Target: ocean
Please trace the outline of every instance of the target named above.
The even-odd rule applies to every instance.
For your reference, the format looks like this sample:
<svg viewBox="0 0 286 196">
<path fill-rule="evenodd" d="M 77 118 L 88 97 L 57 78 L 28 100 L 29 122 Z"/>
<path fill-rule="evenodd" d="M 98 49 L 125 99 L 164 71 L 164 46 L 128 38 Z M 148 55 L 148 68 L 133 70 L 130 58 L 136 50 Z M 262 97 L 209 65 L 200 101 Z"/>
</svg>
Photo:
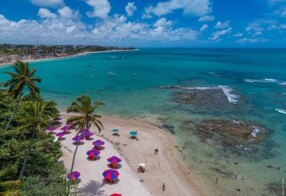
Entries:
<svg viewBox="0 0 286 196">
<path fill-rule="evenodd" d="M 68 58 L 30 63 L 37 68 L 37 75 L 43 79 L 40 85 L 42 96 L 48 100 L 56 100 L 61 110 L 65 111 L 69 104 L 79 96 L 86 93 L 91 96 L 93 100 L 101 100 L 105 104 L 98 109 L 98 114 L 145 119 L 155 118 L 163 128 L 167 128 L 176 139 L 182 158 L 201 187 L 207 187 L 207 195 L 273 195 L 282 193 L 282 179 L 286 177 L 286 53 L 286 49 L 259 49 L 205 48 L 143 48 L 135 51 L 100 53 Z M 226 119 L 230 130 L 238 124 L 244 123 L 253 128 L 250 138 L 245 141 L 241 138 L 233 140 L 233 135 L 226 133 L 219 133 L 213 128 L 211 133 L 208 122 L 225 123 Z M 3 72 L 9 70 L 9 67 L 1 67 L 0 83 L 8 78 Z M 256 140 L 263 131 L 266 135 Z"/>
</svg>

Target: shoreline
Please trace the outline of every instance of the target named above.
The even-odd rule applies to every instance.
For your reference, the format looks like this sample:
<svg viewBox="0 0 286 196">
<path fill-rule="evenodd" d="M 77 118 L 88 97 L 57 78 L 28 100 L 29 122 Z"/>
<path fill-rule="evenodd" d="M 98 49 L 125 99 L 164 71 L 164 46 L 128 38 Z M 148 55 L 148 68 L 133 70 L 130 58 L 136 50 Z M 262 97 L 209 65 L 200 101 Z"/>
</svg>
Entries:
<svg viewBox="0 0 286 196">
<path fill-rule="evenodd" d="M 113 147 L 122 157 L 132 169 L 134 175 L 140 178 L 144 182 L 140 182 L 151 192 L 152 195 L 164 195 L 168 196 L 179 195 L 205 195 L 205 194 L 192 178 L 191 173 L 183 163 L 177 150 L 175 138 L 170 135 L 167 131 L 140 119 L 134 119 L 108 116 L 104 116 L 101 118 L 104 128 L 100 134 L 95 134 L 99 137 L 111 143 Z M 138 130 L 138 135 L 139 141 L 129 139 L 129 131 L 134 130 Z M 146 173 L 137 173 L 138 164 L 142 162 L 146 163 Z M 120 137 L 112 136 L 111 130 L 117 127 L 120 131 Z M 156 148 L 160 149 L 158 155 L 154 155 L 154 149 Z M 166 184 L 166 191 L 162 192 L 162 183 Z M 68 114 L 61 112 L 61 114 L 64 118 L 68 117 Z M 63 149 L 64 157 L 67 153 Z M 94 126 L 90 130 L 95 131 Z M 127 146 L 122 145 L 127 143 Z"/>
<path fill-rule="evenodd" d="M 102 51 L 86 52 L 80 53 L 72 55 L 66 56 L 55 57 L 51 57 L 35 59 L 31 59 L 27 58 L 28 59 L 24 59 L 21 61 L 26 61 L 30 63 L 37 62 L 51 61 L 61 59 L 72 58 L 81 56 L 90 55 L 88 54 L 104 53 L 121 52 L 125 52 L 136 51 L 140 49 L 134 49 L 132 50 L 110 50 Z M 15 62 L 10 62 L 8 63 L 0 63 L 0 68 L 2 68 L 10 65 L 14 63 Z"/>
</svg>

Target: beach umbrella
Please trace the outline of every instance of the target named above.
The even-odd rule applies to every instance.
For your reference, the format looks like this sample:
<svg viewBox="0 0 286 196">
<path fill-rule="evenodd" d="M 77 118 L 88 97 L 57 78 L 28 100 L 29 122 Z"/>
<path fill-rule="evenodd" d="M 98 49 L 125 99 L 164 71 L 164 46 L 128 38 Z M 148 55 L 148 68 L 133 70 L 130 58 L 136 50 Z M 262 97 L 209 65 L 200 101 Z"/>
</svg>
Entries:
<svg viewBox="0 0 286 196">
<path fill-rule="evenodd" d="M 80 135 L 78 135 L 72 138 L 72 140 L 76 141 L 74 142 L 79 142 L 85 139 L 84 138 L 84 137 Z"/>
<path fill-rule="evenodd" d="M 130 134 L 131 136 L 136 137 L 137 135 L 137 131 L 131 131 Z"/>
<path fill-rule="evenodd" d="M 83 135 L 88 132 L 91 132 L 87 129 L 83 129 L 83 131 L 82 129 L 80 133 Z"/>
<path fill-rule="evenodd" d="M 61 129 L 61 130 L 68 131 L 69 129 L 69 127 L 67 126 L 63 126 Z"/>
<path fill-rule="evenodd" d="M 96 155 L 97 157 L 100 153 L 100 151 L 95 149 L 94 149 L 87 151 L 86 155 L 87 154 L 89 158 L 95 158 Z"/>
<path fill-rule="evenodd" d="M 147 165 L 145 163 L 141 163 L 137 165 L 140 167 L 145 167 Z"/>
<path fill-rule="evenodd" d="M 73 180 L 81 178 L 80 177 L 80 172 L 76 171 L 74 171 L 72 172 L 67 174 L 66 176 L 69 180 Z"/>
<path fill-rule="evenodd" d="M 105 144 L 105 142 L 101 140 L 97 140 L 92 143 L 95 147 L 97 147 L 101 146 Z"/>
<path fill-rule="evenodd" d="M 121 196 L 123 195 L 118 193 L 114 193 L 109 196 Z"/>
<path fill-rule="evenodd" d="M 55 118 L 53 120 L 55 121 L 59 121 L 63 119 L 60 117 Z"/>
<path fill-rule="evenodd" d="M 50 128 L 49 126 L 47 130 L 51 132 L 52 132 L 57 129 L 53 126 L 50 126 Z"/>
<path fill-rule="evenodd" d="M 70 122 L 66 124 L 68 125 L 66 126 L 70 127 L 74 125 L 74 123 L 72 122 Z"/>
<path fill-rule="evenodd" d="M 58 136 L 60 138 L 61 138 L 66 134 L 64 132 L 60 132 L 55 135 Z"/>
<path fill-rule="evenodd" d="M 121 162 L 121 159 L 115 156 L 111 156 L 113 157 L 108 158 L 107 161 L 113 164 L 117 164 L 117 163 Z"/>
<path fill-rule="evenodd" d="M 83 131 L 82 129 L 81 135 L 85 137 L 86 138 L 88 138 L 92 136 L 93 135 L 95 135 L 89 131 L 90 130 L 84 129 Z"/>
<path fill-rule="evenodd" d="M 113 170 L 111 169 L 109 170 L 105 170 L 102 174 L 106 180 L 113 180 L 117 179 L 118 175 L 119 177 L 119 172 L 117 170 Z"/>
<path fill-rule="evenodd" d="M 114 129 L 111 131 L 115 133 L 119 132 L 119 129 Z"/>
</svg>

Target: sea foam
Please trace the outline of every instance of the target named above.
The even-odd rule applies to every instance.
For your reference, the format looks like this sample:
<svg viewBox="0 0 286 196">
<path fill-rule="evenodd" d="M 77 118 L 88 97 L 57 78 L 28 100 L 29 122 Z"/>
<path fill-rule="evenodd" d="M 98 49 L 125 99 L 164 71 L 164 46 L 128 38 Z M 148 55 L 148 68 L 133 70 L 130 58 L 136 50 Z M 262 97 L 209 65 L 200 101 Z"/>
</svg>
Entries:
<svg viewBox="0 0 286 196">
<path fill-rule="evenodd" d="M 281 81 L 276 79 L 270 78 L 266 78 L 262 79 L 244 79 L 245 82 L 250 83 L 271 83 L 281 85 L 286 85 L 286 82 L 285 81 Z"/>
<path fill-rule="evenodd" d="M 286 110 L 282 109 L 274 109 L 278 112 L 284 114 L 286 114 Z"/>
<path fill-rule="evenodd" d="M 226 96 L 229 102 L 232 103 L 236 104 L 237 102 L 238 96 L 233 93 L 234 90 L 228 86 L 218 86 L 223 92 Z"/>
<path fill-rule="evenodd" d="M 230 103 L 236 104 L 238 100 L 239 96 L 233 93 L 234 91 L 231 87 L 222 85 L 217 86 L 213 87 L 186 87 L 174 85 L 170 86 L 160 86 L 160 88 L 167 89 L 176 89 L 193 90 L 222 90 L 222 91 L 227 98 Z"/>
<path fill-rule="evenodd" d="M 252 132 L 252 136 L 255 138 L 256 138 L 258 133 L 262 131 L 256 127 L 252 127 L 254 128 Z"/>
</svg>

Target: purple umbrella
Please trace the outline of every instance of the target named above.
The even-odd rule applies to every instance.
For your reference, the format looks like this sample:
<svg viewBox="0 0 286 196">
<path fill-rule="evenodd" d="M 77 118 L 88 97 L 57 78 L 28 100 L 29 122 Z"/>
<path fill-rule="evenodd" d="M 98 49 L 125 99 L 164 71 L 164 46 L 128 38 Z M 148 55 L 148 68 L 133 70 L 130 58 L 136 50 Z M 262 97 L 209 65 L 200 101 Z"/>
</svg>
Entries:
<svg viewBox="0 0 286 196">
<path fill-rule="evenodd" d="M 96 159 L 94 158 L 100 154 L 100 151 L 95 149 L 94 149 L 87 151 L 86 155 L 87 154 L 89 159 Z"/>
<path fill-rule="evenodd" d="M 121 159 L 115 156 L 111 156 L 113 157 L 108 158 L 107 161 L 113 164 L 117 164 L 117 163 L 121 162 Z"/>
<path fill-rule="evenodd" d="M 110 181 L 111 179 L 111 181 L 117 179 L 118 175 L 119 177 L 119 172 L 115 170 L 109 169 L 111 170 L 106 170 L 101 174 L 104 176 L 105 180 L 106 180 Z"/>
<path fill-rule="evenodd" d="M 52 132 L 57 129 L 53 126 L 50 126 L 50 128 L 49 126 L 47 130 L 51 132 Z"/>
<path fill-rule="evenodd" d="M 66 125 L 67 126 L 63 126 L 61 129 L 61 130 L 68 131 L 69 129 L 70 128 Z"/>
<path fill-rule="evenodd" d="M 93 135 L 95 135 L 89 131 L 90 130 L 85 129 L 83 131 L 82 129 L 81 135 L 85 137 L 87 139 L 88 139 Z"/>
<path fill-rule="evenodd" d="M 80 178 L 80 172 L 76 171 L 74 171 L 72 172 L 67 174 L 66 177 L 70 180 L 75 180 Z"/>
<path fill-rule="evenodd" d="M 74 125 L 74 123 L 72 122 L 70 122 L 66 124 L 68 125 L 66 126 L 70 127 Z"/>
<path fill-rule="evenodd" d="M 54 118 L 53 120 L 58 121 L 63 119 L 60 117 L 56 117 L 58 118 Z"/>
<path fill-rule="evenodd" d="M 76 141 L 74 142 L 79 142 L 85 139 L 84 138 L 84 137 L 80 135 L 78 135 L 72 138 L 72 140 Z"/>
<path fill-rule="evenodd" d="M 92 143 L 95 147 L 97 147 L 101 146 L 105 144 L 105 142 L 101 140 L 97 140 Z"/>
<path fill-rule="evenodd" d="M 62 139 L 65 134 L 64 132 L 60 132 L 55 135 L 58 136 L 59 139 Z"/>
</svg>

